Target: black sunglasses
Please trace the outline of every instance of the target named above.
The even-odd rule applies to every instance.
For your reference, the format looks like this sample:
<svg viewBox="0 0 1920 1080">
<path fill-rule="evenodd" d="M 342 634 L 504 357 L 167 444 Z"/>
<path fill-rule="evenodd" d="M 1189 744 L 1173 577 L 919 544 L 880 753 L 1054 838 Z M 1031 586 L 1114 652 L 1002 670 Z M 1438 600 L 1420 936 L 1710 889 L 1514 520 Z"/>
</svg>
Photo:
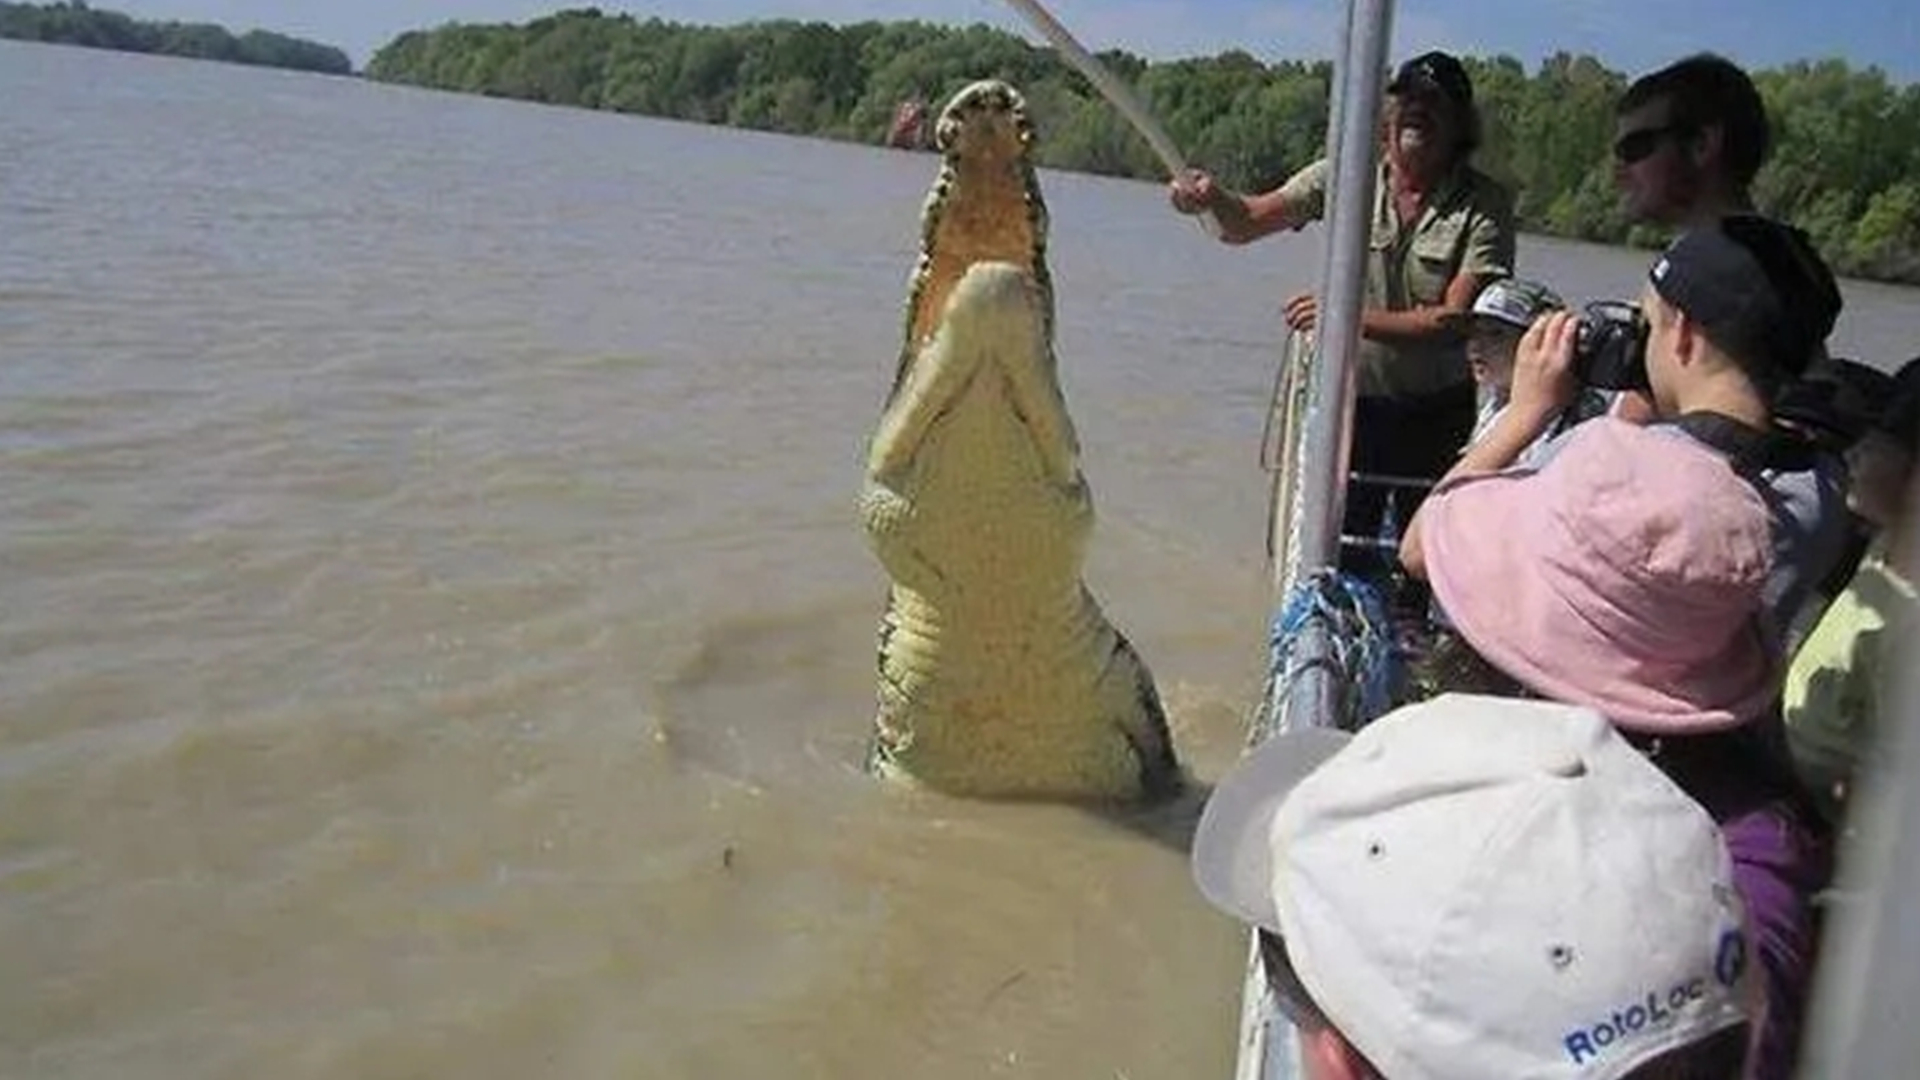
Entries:
<svg viewBox="0 0 1920 1080">
<path fill-rule="evenodd" d="M 1668 123 L 1663 125 L 1635 130 L 1619 137 L 1613 144 L 1612 151 L 1615 158 L 1620 164 L 1632 164 L 1646 158 L 1658 149 L 1663 139 L 1669 136 L 1686 133 L 1691 130 L 1688 126 L 1676 123 Z"/>
</svg>

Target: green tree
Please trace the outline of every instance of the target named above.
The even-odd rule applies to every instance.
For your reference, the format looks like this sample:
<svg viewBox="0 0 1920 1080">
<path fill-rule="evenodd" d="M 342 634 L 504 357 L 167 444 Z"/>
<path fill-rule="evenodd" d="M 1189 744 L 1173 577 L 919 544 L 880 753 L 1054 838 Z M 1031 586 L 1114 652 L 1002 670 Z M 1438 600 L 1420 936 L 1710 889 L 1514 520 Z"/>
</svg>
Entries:
<svg viewBox="0 0 1920 1080">
<path fill-rule="evenodd" d="M 1863 274 L 1897 280 L 1920 281 L 1920 180 L 1901 180 L 1876 193 L 1853 229 L 1848 246 L 1848 263 Z"/>
<path fill-rule="evenodd" d="M 42 5 L 0 2 L 0 38 L 67 44 L 124 51 L 173 55 L 203 59 L 299 69 L 328 74 L 350 74 L 352 65 L 344 52 L 331 46 L 254 29 L 237 38 L 225 28 L 213 24 L 137 21 L 118 11 L 93 9 L 80 0 Z"/>
<path fill-rule="evenodd" d="M 610 16 L 591 8 L 565 11 L 521 25 L 452 25 L 398 35 L 367 66 L 372 78 L 572 105 L 871 142 L 882 140 L 900 103 L 916 100 L 935 106 L 974 78 L 1002 78 L 1023 90 L 1041 137 L 1040 161 L 1059 168 L 1159 180 L 1163 165 L 1085 79 L 1049 50 L 984 25 L 955 28 L 910 21 L 851 24 L 768 20 L 718 28 Z M 1881 71 L 1826 59 L 1755 73 L 1774 123 L 1777 149 L 1755 185 L 1762 207 L 1808 229 L 1840 271 L 1919 281 L 1914 186 L 1920 173 L 1920 87 L 1895 88 Z M 1652 244 L 1665 238 L 1658 230 L 1631 226 L 1622 213 L 1609 153 L 1614 107 L 1628 80 L 1593 57 L 1559 52 L 1530 72 L 1514 57 L 1468 58 L 1485 131 L 1478 163 L 1513 186 L 1523 228 L 1602 242 Z M 1155 62 L 1118 50 L 1101 59 L 1136 87 L 1192 160 L 1243 190 L 1269 187 L 1323 152 L 1332 68 L 1326 63 L 1268 63 L 1235 49 L 1210 57 Z M 136 31 L 88 16 L 87 33 L 112 36 Z M 54 5 L 56 19 L 73 20 L 78 6 Z M 16 26 L 9 5 L 0 4 L 0 28 Z"/>
</svg>

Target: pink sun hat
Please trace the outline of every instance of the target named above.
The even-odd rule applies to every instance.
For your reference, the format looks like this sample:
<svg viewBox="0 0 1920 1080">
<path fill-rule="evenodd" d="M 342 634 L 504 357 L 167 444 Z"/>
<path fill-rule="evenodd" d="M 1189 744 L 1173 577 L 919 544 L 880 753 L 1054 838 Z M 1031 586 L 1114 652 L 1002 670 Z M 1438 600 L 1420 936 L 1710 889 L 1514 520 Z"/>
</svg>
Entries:
<svg viewBox="0 0 1920 1080">
<path fill-rule="evenodd" d="M 1778 691 L 1780 670 L 1760 631 L 1761 591 L 1772 566 L 1771 515 L 1756 491 L 1722 455 L 1677 432 L 1602 417 L 1580 426 L 1544 469 L 1464 478 L 1436 489 L 1422 510 L 1422 544 L 1432 588 L 1448 619 L 1484 659 L 1544 697 L 1593 708 L 1625 729 L 1654 734 L 1685 734 L 1729 729 L 1759 716 Z"/>
</svg>

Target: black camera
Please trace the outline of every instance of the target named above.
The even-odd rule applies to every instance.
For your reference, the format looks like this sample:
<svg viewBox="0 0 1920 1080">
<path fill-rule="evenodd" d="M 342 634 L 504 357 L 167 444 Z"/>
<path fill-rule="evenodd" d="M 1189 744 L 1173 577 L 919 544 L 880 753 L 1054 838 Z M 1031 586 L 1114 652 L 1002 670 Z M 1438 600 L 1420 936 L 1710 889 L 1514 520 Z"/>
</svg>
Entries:
<svg viewBox="0 0 1920 1080">
<path fill-rule="evenodd" d="M 1605 390 L 1650 390 L 1646 364 L 1648 325 L 1638 305 L 1620 301 L 1597 301 L 1587 304 L 1577 322 L 1573 362 L 1574 375 L 1583 385 Z"/>
</svg>

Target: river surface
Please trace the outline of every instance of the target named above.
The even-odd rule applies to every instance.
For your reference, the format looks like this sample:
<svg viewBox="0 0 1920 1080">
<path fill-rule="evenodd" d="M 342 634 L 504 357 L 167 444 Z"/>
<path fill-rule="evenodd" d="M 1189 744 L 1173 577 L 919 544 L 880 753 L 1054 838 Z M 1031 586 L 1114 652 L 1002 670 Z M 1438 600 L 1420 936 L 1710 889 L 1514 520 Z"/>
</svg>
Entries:
<svg viewBox="0 0 1920 1080">
<path fill-rule="evenodd" d="M 0 633 L 0 1074 L 10 1078 L 1063 1077 L 1109 1080 L 1229 1075 L 1243 938 L 1191 889 L 1181 848 L 1189 807 L 1127 819 L 877 789 L 858 769 L 874 704 L 873 644 L 885 584 L 853 517 L 864 443 L 891 378 L 929 156 L 206 63 L 0 42 Z M 1204 781 L 1232 761 L 1264 658 L 1266 478 L 1257 459 L 1283 295 L 1313 284 L 1321 234 L 1229 250 L 1166 210 L 1158 186 L 1048 173 L 1062 371 L 1100 515 L 1087 579 L 1155 671 L 1189 768 Z M 1837 350 L 1888 362 L 1914 351 L 1920 292 L 1851 283 Z M 1523 267 L 1580 299 L 1634 293 L 1646 255 L 1528 238 Z"/>
</svg>

